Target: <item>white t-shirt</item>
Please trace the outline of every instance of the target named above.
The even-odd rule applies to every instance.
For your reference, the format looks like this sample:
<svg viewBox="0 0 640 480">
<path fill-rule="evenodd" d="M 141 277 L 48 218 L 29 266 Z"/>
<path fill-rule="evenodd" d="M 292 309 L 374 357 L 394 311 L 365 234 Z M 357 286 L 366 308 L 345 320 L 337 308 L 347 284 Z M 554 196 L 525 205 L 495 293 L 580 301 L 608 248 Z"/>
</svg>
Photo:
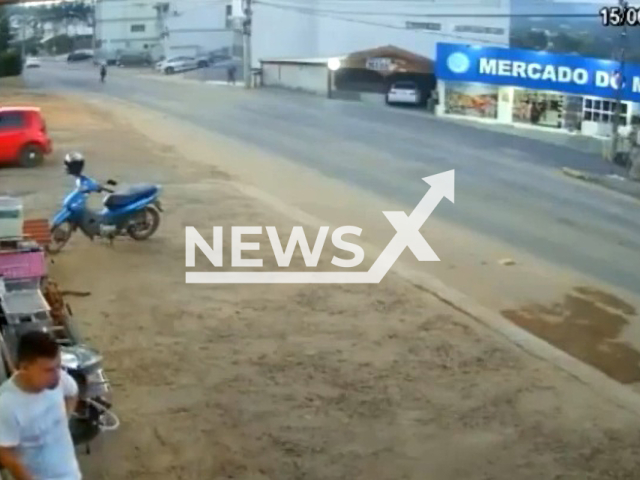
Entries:
<svg viewBox="0 0 640 480">
<path fill-rule="evenodd" d="M 15 448 L 21 460 L 31 475 L 37 480 L 78 480 L 82 478 L 76 457 L 65 408 L 65 397 L 77 396 L 78 388 L 76 383 L 70 375 L 62 370 L 60 382 L 56 388 L 35 394 L 24 392 L 10 379 L 0 386 L 0 447 Z"/>
</svg>

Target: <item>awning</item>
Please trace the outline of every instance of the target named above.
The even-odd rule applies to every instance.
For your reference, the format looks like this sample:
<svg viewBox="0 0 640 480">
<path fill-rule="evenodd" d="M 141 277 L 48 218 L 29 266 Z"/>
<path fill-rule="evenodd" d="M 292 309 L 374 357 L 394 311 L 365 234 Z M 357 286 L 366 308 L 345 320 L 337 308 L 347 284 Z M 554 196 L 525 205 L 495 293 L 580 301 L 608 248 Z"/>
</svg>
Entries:
<svg viewBox="0 0 640 480">
<path fill-rule="evenodd" d="M 435 70 L 435 62 L 428 58 L 394 46 L 389 45 L 371 49 L 352 53 L 342 60 L 342 68 L 366 69 L 378 71 L 381 75 L 390 75 L 396 73 L 412 73 L 433 74 Z"/>
</svg>

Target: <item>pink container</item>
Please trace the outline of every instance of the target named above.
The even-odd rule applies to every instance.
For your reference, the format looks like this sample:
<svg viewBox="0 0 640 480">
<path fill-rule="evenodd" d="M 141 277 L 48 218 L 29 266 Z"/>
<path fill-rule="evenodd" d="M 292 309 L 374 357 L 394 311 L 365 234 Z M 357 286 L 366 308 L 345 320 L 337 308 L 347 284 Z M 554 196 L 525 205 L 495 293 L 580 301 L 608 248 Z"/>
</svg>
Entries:
<svg viewBox="0 0 640 480">
<path fill-rule="evenodd" d="M 7 279 L 24 279 L 28 278 L 41 277 L 46 275 L 46 265 L 44 252 L 39 251 L 34 252 L 12 253 L 0 254 L 0 275 Z"/>
</svg>

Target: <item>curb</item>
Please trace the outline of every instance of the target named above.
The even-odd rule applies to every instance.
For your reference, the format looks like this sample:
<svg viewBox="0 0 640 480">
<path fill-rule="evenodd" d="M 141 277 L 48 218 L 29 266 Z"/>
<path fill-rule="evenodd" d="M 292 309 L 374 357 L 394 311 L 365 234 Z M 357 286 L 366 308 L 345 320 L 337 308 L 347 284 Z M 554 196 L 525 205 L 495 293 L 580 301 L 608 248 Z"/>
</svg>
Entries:
<svg viewBox="0 0 640 480">
<path fill-rule="evenodd" d="M 606 190 L 615 194 L 620 195 L 628 199 L 639 201 L 640 199 L 640 190 L 637 192 L 626 191 L 621 188 L 617 188 L 606 181 L 604 176 L 594 175 L 578 170 L 572 169 L 564 166 L 561 170 L 564 175 L 571 178 L 578 179 Z"/>
<path fill-rule="evenodd" d="M 631 388 L 613 379 L 594 367 L 572 356 L 541 338 L 516 325 L 467 295 L 444 283 L 435 276 L 409 268 L 395 265 L 395 274 L 410 282 L 414 287 L 431 296 L 485 328 L 492 334 L 507 340 L 507 344 L 557 368 L 573 379 L 589 388 L 595 395 L 640 418 L 640 395 Z M 310 215 L 297 208 L 292 210 L 282 205 L 282 202 L 271 195 L 257 188 L 244 185 L 241 191 L 250 196 L 265 203 L 277 211 L 306 225 L 312 224 L 330 225 L 331 223 Z"/>
<path fill-rule="evenodd" d="M 564 166 L 561 170 L 563 174 L 564 174 L 570 177 L 591 182 L 596 182 L 596 177 L 585 172 L 578 170 L 572 169 Z"/>
</svg>

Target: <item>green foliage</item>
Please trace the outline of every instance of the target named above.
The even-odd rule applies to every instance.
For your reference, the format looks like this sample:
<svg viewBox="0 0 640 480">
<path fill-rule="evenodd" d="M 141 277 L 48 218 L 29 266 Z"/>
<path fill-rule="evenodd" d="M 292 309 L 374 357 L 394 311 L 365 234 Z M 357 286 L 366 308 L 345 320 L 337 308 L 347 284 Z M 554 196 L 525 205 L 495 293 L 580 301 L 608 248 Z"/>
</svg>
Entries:
<svg viewBox="0 0 640 480">
<path fill-rule="evenodd" d="M 29 15 L 37 19 L 41 22 L 53 21 L 54 22 L 61 22 L 65 20 L 79 19 L 90 25 L 92 24 L 93 12 L 93 7 L 90 3 L 86 3 L 82 1 L 76 1 L 74 2 L 61 2 L 54 4 L 35 6 L 29 7 L 27 11 Z"/>
<path fill-rule="evenodd" d="M 529 30 L 517 35 L 513 35 L 511 39 L 511 47 L 534 50 L 543 50 L 547 48 L 549 42 L 546 33 L 543 31 Z"/>
<path fill-rule="evenodd" d="M 12 40 L 12 36 L 10 30 L 10 26 L 8 14 L 6 7 L 0 7 L 0 53 L 8 49 L 10 41 Z"/>
<path fill-rule="evenodd" d="M 19 76 L 22 72 L 22 63 L 20 53 L 12 50 L 7 50 L 0 53 L 0 77 Z"/>
</svg>

